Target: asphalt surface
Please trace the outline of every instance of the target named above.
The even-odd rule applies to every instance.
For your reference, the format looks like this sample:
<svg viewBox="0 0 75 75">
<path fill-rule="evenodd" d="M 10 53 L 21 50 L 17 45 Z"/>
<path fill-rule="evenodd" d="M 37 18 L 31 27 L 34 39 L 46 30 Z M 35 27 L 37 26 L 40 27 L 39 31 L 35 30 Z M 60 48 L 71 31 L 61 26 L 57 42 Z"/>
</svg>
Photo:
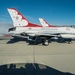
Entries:
<svg viewBox="0 0 75 75">
<path fill-rule="evenodd" d="M 30 45 L 28 42 L 22 40 L 22 39 L 19 41 L 14 42 L 14 40 L 0 40 L 0 65 L 16 63 L 35 63 L 45 65 L 49 67 L 53 68 L 57 70 L 65 73 L 68 72 L 74 74 L 75 74 L 75 42 L 71 43 L 73 44 L 61 43 L 53 42 L 48 45 L 50 46 L 42 46 L 42 45 L 41 43 L 36 45 L 34 45 L 33 41 Z"/>
</svg>

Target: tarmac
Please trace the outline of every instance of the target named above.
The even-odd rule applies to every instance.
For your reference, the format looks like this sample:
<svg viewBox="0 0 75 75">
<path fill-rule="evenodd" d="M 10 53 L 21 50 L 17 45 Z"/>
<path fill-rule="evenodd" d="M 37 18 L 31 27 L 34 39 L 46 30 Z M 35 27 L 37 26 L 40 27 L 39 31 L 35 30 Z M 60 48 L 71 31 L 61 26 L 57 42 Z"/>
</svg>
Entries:
<svg viewBox="0 0 75 75">
<path fill-rule="evenodd" d="M 35 44 L 29 44 L 28 42 L 24 41 L 20 40 L 22 41 L 11 42 L 10 44 L 10 40 L 0 40 L 0 65 L 8 64 L 23 63 L 31 63 L 36 64 L 34 63 L 45 65 L 49 67 L 53 68 L 59 71 L 66 73 L 66 72 L 70 73 L 75 74 L 75 42 L 74 40 L 72 44 L 63 43 L 53 42 L 52 42 L 48 45 L 50 46 L 44 46 L 41 44 L 33 45 Z"/>
</svg>

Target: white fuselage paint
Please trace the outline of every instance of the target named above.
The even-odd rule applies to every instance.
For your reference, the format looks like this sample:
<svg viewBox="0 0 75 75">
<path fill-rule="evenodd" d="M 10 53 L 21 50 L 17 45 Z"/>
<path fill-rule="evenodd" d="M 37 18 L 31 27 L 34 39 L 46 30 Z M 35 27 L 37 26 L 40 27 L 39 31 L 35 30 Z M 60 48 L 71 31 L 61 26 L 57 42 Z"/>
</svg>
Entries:
<svg viewBox="0 0 75 75">
<path fill-rule="evenodd" d="M 75 38 L 75 28 L 71 27 L 16 27 L 16 30 L 14 31 L 10 31 L 13 32 L 15 34 L 19 34 L 24 32 L 29 35 L 30 34 L 31 34 L 34 36 L 45 35 L 49 35 L 60 34 L 61 37 L 66 38 L 72 38 L 70 37 Z M 33 34 L 34 34 L 35 35 L 33 35 Z"/>
</svg>

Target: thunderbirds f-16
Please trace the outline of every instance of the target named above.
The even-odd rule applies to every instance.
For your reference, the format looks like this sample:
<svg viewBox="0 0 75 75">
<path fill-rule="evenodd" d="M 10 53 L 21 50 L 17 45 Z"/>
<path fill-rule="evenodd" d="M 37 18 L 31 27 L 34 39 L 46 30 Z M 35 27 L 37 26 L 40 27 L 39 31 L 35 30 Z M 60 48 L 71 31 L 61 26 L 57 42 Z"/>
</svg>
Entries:
<svg viewBox="0 0 75 75">
<path fill-rule="evenodd" d="M 14 8 L 8 8 L 8 11 L 13 21 L 13 23 L 14 27 L 10 28 L 9 27 L 9 32 L 12 33 L 16 34 L 14 35 L 19 34 L 23 36 L 28 36 L 28 40 L 32 40 L 36 41 L 38 37 L 39 38 L 42 38 L 42 44 L 47 46 L 48 44 L 49 46 L 50 39 L 53 37 L 63 38 L 66 39 L 64 38 L 69 39 L 68 42 L 69 43 L 71 43 L 73 41 L 71 40 L 75 38 L 75 28 L 73 27 L 60 27 L 49 25 L 45 20 L 40 18 L 41 26 L 39 25 L 30 23 L 25 17 L 20 14 L 20 12 L 19 12 Z M 29 38 L 32 37 L 31 39 Z"/>
</svg>

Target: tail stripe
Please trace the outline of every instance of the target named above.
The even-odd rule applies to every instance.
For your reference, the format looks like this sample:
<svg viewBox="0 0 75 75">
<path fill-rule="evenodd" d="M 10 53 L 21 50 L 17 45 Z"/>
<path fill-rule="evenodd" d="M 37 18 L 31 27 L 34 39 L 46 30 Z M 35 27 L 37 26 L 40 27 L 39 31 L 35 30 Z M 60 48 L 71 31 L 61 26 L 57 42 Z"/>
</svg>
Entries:
<svg viewBox="0 0 75 75">
<path fill-rule="evenodd" d="M 16 26 L 27 26 L 28 25 L 28 21 L 15 9 L 13 8 L 9 9 L 8 10 L 8 11 L 13 21 L 13 25 Z"/>
</svg>

